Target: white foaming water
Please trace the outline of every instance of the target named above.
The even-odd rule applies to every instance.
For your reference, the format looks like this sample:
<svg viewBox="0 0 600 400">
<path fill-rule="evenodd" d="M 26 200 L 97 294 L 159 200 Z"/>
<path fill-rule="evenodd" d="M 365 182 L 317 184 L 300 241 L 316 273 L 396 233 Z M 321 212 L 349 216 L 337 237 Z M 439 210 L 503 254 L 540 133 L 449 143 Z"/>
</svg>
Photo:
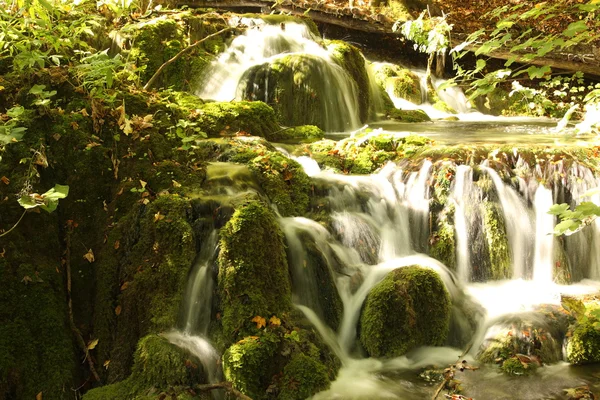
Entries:
<svg viewBox="0 0 600 400">
<path fill-rule="evenodd" d="M 253 81 L 245 82 L 249 77 L 245 74 L 255 67 L 264 66 L 267 72 L 271 65 L 290 55 L 297 56 L 294 60 L 286 63 L 292 68 L 298 68 L 304 76 L 302 84 L 311 87 L 305 88 L 316 92 L 313 100 L 324 117 L 320 127 L 327 131 L 348 131 L 360 126 L 358 102 L 358 93 L 355 82 L 349 75 L 332 57 L 330 51 L 319 43 L 319 38 L 315 37 L 305 24 L 288 22 L 283 26 L 266 24 L 260 20 L 252 20 L 256 26 L 246 30 L 244 34 L 235 38 L 229 46 L 209 68 L 202 86 L 196 93 L 199 97 L 221 101 L 243 100 L 247 98 L 252 100 L 259 99 L 269 103 L 273 100 L 268 76 L 260 78 L 264 88 L 259 90 L 260 85 Z M 312 123 L 311 115 L 297 117 L 307 123 Z M 293 82 L 295 86 L 301 82 Z"/>
<path fill-rule="evenodd" d="M 481 168 L 490 176 L 498 194 L 505 218 L 507 236 L 510 243 L 511 257 L 513 265 L 513 278 L 524 278 L 527 266 L 529 264 L 531 248 L 534 236 L 533 226 L 529 212 L 525 205 L 523 200 L 514 189 L 506 185 L 496 171 L 482 164 Z"/>
<path fill-rule="evenodd" d="M 553 247 L 555 239 L 553 234 L 555 222 L 555 217 L 547 212 L 554 203 L 552 191 L 540 184 L 535 193 L 534 204 L 536 216 L 536 223 L 535 246 L 533 272 L 533 280 L 538 284 L 543 285 L 551 283 L 553 279 L 553 254 L 554 256 Z"/>
<path fill-rule="evenodd" d="M 469 166 L 461 165 L 456 168 L 456 176 L 454 184 L 454 189 L 452 195 L 455 205 L 455 211 L 456 251 L 456 255 L 457 273 L 458 277 L 461 282 L 468 282 L 470 277 L 471 267 L 469 248 L 469 233 L 468 229 L 470 228 L 467 218 L 465 208 L 470 205 L 471 196 L 469 196 L 469 189 L 472 183 L 472 170 Z"/>
</svg>

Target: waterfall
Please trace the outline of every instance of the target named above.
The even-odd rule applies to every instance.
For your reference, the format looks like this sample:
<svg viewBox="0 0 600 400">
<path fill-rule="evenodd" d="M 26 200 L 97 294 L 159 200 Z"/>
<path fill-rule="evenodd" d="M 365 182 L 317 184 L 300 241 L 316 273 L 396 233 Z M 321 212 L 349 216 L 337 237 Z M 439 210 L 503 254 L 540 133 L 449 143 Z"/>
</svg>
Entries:
<svg viewBox="0 0 600 400">
<path fill-rule="evenodd" d="M 271 25 L 258 20 L 253 20 L 254 26 L 235 38 L 221 56 L 211 64 L 206 74 L 206 79 L 196 93 L 199 97 L 221 101 L 244 100 L 260 100 L 274 107 L 286 125 L 298 125 L 309 124 L 316 125 L 328 132 L 350 131 L 360 126 L 359 114 L 358 89 L 353 79 L 333 57 L 331 52 L 319 43 L 320 39 L 315 37 L 306 24 L 290 22 L 280 25 Z"/>
<path fill-rule="evenodd" d="M 455 206 L 455 220 L 456 242 L 457 274 L 461 282 L 468 282 L 470 277 L 471 270 L 471 266 L 469 250 L 470 243 L 469 236 L 469 224 L 466 207 L 473 206 L 469 203 L 471 198 L 469 189 L 472 183 L 472 170 L 469 166 L 459 165 L 456 171 L 456 179 L 454 183 L 453 199 Z"/>
<path fill-rule="evenodd" d="M 552 191 L 546 188 L 542 185 L 539 185 L 535 193 L 535 200 L 534 200 L 536 219 L 535 242 L 535 249 L 533 271 L 533 280 L 541 284 L 548 284 L 552 282 L 553 276 L 553 250 L 554 238 L 553 234 L 555 222 L 555 217 L 547 212 L 554 203 Z"/>
<path fill-rule="evenodd" d="M 514 189 L 506 185 L 496 171 L 487 166 L 480 167 L 489 175 L 496 189 L 506 221 L 507 229 L 507 235 L 510 243 L 511 257 L 513 265 L 513 278 L 525 278 L 531 257 L 531 251 L 533 244 L 534 233 L 530 213 L 526 206 L 522 197 L 518 195 Z"/>
</svg>

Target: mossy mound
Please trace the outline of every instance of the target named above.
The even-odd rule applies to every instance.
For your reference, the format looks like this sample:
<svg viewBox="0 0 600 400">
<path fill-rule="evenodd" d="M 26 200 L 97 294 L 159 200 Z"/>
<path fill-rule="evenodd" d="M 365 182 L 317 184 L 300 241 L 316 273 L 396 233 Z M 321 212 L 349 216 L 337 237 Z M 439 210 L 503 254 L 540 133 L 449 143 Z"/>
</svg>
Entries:
<svg viewBox="0 0 600 400">
<path fill-rule="evenodd" d="M 573 364 L 587 364 L 600 362 L 600 318 L 597 317 L 600 315 L 600 301 L 596 300 L 586 304 L 585 315 L 579 318 L 569 330 L 567 337 L 565 349 L 567 361 Z"/>
<path fill-rule="evenodd" d="M 312 343 L 311 334 L 307 331 L 300 329 L 288 330 L 282 325 L 274 324 L 269 320 L 268 326 L 256 335 L 246 337 L 229 347 L 223 356 L 223 366 L 225 378 L 233 383 L 234 387 L 256 400 L 268 399 L 297 400 L 306 399 L 318 392 L 327 389 L 336 372 L 339 365 L 324 352 Z"/>
<path fill-rule="evenodd" d="M 450 298 L 448 292 L 437 273 L 430 269 L 417 266 L 411 266 L 394 270 L 372 289 L 366 299 L 360 318 L 360 340 L 370 356 L 377 357 L 394 357 L 402 355 L 417 347 L 425 345 L 438 346 L 444 344 L 448 334 L 450 315 Z"/>
<path fill-rule="evenodd" d="M 324 131 L 313 125 L 303 125 L 301 126 L 291 127 L 282 129 L 269 135 L 268 139 L 271 141 L 281 142 L 302 143 L 309 143 L 324 139 Z"/>
<path fill-rule="evenodd" d="M 219 290 L 222 310 L 221 321 L 226 342 L 230 343 L 240 337 L 257 333 L 256 324 L 251 320 L 256 316 L 280 316 L 291 309 L 291 291 L 283 240 L 283 235 L 272 212 L 259 202 L 252 202 L 236 211 L 220 233 L 219 276 Z"/>
<path fill-rule="evenodd" d="M 272 108 L 264 103 L 257 101 L 249 102 L 243 101 L 241 102 L 223 102 L 207 103 L 198 108 L 196 115 L 192 119 L 197 125 L 200 130 L 204 132 L 210 137 L 245 135 L 261 136 L 271 140 L 271 136 L 281 129 L 276 121 L 276 118 Z"/>
<path fill-rule="evenodd" d="M 386 63 L 374 64 L 374 72 L 376 81 L 381 88 L 395 97 L 404 99 L 416 104 L 421 104 L 424 92 L 422 94 L 420 79 L 415 73 L 406 68 L 394 64 Z"/>
<path fill-rule="evenodd" d="M 486 200 L 483 204 L 483 233 L 485 237 L 489 254 L 490 272 L 490 278 L 495 280 L 508 279 L 512 278 L 512 265 L 508 239 L 506 233 L 505 223 L 503 213 L 500 205 Z"/>
<path fill-rule="evenodd" d="M 337 142 L 330 140 L 323 140 L 309 145 L 296 152 L 300 155 L 310 155 L 323 167 L 328 167 L 344 173 L 361 174 L 372 173 L 389 161 L 393 161 L 412 156 L 421 151 L 433 142 L 430 139 L 416 135 L 405 136 L 401 134 L 370 132 L 343 139 Z"/>
<path fill-rule="evenodd" d="M 185 392 L 182 387 L 190 387 L 203 381 L 201 370 L 197 367 L 198 360 L 183 350 L 171 344 L 164 338 L 154 334 L 146 336 L 139 341 L 135 354 L 133 367 L 130 377 L 120 382 L 94 389 L 87 392 L 82 398 L 86 400 L 125 399 L 144 399 L 148 396 L 157 396 L 163 391 L 174 392 L 178 394 L 184 394 Z"/>
<path fill-rule="evenodd" d="M 486 338 L 479 350 L 478 358 L 481 362 L 490 363 L 508 362 L 507 368 L 502 370 L 509 374 L 517 375 L 523 373 L 512 359 L 516 357 L 521 359 L 524 364 L 536 365 L 555 363 L 562 360 L 562 343 L 567 333 L 567 328 L 573 319 L 562 307 L 551 305 L 541 305 L 534 311 L 513 316 L 490 328 Z M 524 370 L 529 367 L 525 365 Z"/>
<path fill-rule="evenodd" d="M 356 113 L 358 109 L 356 101 L 357 95 L 355 85 L 343 68 L 318 57 L 309 55 L 292 54 L 280 57 L 270 62 L 250 68 L 243 76 L 237 90 L 237 97 L 248 100 L 260 100 L 273 107 L 280 123 L 287 126 L 314 125 L 328 132 L 347 131 L 358 125 L 357 118 L 351 113 Z M 351 93 L 340 93 L 342 86 L 348 86 Z M 341 86 L 331 88 L 336 85 Z"/>
<path fill-rule="evenodd" d="M 418 110 L 403 110 L 396 109 L 389 111 L 389 117 L 395 120 L 402 122 L 408 122 L 412 123 L 425 122 L 431 121 L 431 118 L 422 110 L 416 109 Z"/>
</svg>

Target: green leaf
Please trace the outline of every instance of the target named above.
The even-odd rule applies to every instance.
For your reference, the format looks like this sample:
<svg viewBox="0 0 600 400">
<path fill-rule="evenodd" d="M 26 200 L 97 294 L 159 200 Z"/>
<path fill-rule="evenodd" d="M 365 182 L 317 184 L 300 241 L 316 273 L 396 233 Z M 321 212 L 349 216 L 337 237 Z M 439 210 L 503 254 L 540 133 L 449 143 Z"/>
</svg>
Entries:
<svg viewBox="0 0 600 400">
<path fill-rule="evenodd" d="M 564 213 L 565 211 L 569 210 L 569 205 L 565 203 L 561 204 L 556 204 L 552 205 L 549 211 L 548 210 L 548 214 L 556 215 L 560 215 Z"/>
<path fill-rule="evenodd" d="M 564 308 L 572 314 L 577 318 L 583 317 L 585 314 L 586 308 L 582 301 L 578 299 L 572 297 L 566 296 L 561 296 L 561 304 L 563 308 Z"/>
<path fill-rule="evenodd" d="M 586 24 L 584 20 L 579 20 L 581 21 L 574 22 L 570 24 L 569 25 L 563 32 L 563 35 L 568 37 L 572 37 L 578 34 L 587 30 L 588 29 Z"/>
<path fill-rule="evenodd" d="M 21 116 L 25 111 L 24 107 L 20 106 L 16 106 L 6 111 L 6 114 L 10 117 L 15 119 Z"/>
<path fill-rule="evenodd" d="M 67 198 L 69 191 L 69 186 L 56 184 L 53 188 L 41 195 L 35 194 L 24 195 L 17 201 L 23 208 L 28 209 L 38 207 L 50 213 L 54 211 L 57 208 L 59 199 Z"/>
<path fill-rule="evenodd" d="M 587 216 L 595 215 L 596 216 L 600 216 L 600 207 L 595 204 L 591 202 L 582 202 L 582 203 L 578 205 L 575 209 L 576 211 L 581 212 L 584 217 Z"/>
<path fill-rule="evenodd" d="M 46 85 L 34 85 L 29 91 L 28 93 L 31 94 L 35 95 L 39 95 L 43 93 L 45 88 L 46 88 Z"/>
<path fill-rule="evenodd" d="M 548 66 L 537 67 L 535 66 L 530 66 L 526 71 L 528 72 L 530 79 L 541 78 L 546 74 L 551 72 L 551 68 Z"/>
<path fill-rule="evenodd" d="M 34 199 L 31 195 L 22 195 L 18 200 L 18 202 L 23 208 L 28 209 L 34 208 L 38 206 L 39 205 Z"/>
<path fill-rule="evenodd" d="M 572 219 L 568 219 L 562 221 L 558 224 L 555 226 L 555 230 L 554 231 L 555 235 L 560 235 L 564 234 L 568 232 L 576 231 L 580 226 L 582 222 L 571 220 Z"/>
</svg>

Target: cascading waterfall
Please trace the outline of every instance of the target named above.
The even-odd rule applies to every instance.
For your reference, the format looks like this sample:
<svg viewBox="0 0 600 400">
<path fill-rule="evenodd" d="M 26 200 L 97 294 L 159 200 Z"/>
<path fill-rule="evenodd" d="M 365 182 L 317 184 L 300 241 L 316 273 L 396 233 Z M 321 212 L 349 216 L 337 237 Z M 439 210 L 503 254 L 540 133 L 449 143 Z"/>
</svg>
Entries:
<svg viewBox="0 0 600 400">
<path fill-rule="evenodd" d="M 182 324 L 183 331 L 173 330 L 162 335 L 174 345 L 186 350 L 198 358 L 204 369 L 209 383 L 215 383 L 220 381 L 220 369 L 219 364 L 220 356 L 207 338 L 211 314 L 212 295 L 214 284 L 211 271 L 217 249 L 217 230 L 212 230 L 197 257 L 192 269 L 185 292 L 184 313 Z M 212 396 L 217 399 L 223 397 L 215 390 Z"/>
<path fill-rule="evenodd" d="M 455 224 L 457 247 L 456 245 L 457 261 L 457 273 L 458 277 L 461 282 L 468 282 L 470 277 L 471 264 L 469 250 L 470 246 L 469 229 L 469 223 L 466 208 L 470 206 L 471 197 L 469 188 L 472 181 L 472 169 L 468 166 L 461 165 L 457 167 L 456 178 L 454 185 L 453 198 L 455 206 Z"/>
<path fill-rule="evenodd" d="M 554 203 L 552 191 L 546 188 L 542 185 L 539 185 L 535 193 L 534 205 L 536 216 L 535 251 L 533 269 L 533 280 L 541 284 L 548 284 L 552 282 L 553 256 L 553 250 L 554 238 L 553 233 L 555 222 L 555 217 L 547 212 Z"/>
<path fill-rule="evenodd" d="M 251 20 L 254 26 L 246 30 L 244 34 L 236 37 L 226 50 L 209 68 L 206 74 L 207 78 L 196 94 L 200 97 L 220 101 L 245 100 L 259 100 L 280 108 L 279 112 L 288 125 L 314 124 L 329 132 L 348 131 L 360 126 L 359 116 L 358 93 L 356 85 L 350 75 L 333 58 L 329 50 L 321 45 L 306 24 L 291 22 L 274 25 L 266 24 L 260 20 Z"/>
</svg>

